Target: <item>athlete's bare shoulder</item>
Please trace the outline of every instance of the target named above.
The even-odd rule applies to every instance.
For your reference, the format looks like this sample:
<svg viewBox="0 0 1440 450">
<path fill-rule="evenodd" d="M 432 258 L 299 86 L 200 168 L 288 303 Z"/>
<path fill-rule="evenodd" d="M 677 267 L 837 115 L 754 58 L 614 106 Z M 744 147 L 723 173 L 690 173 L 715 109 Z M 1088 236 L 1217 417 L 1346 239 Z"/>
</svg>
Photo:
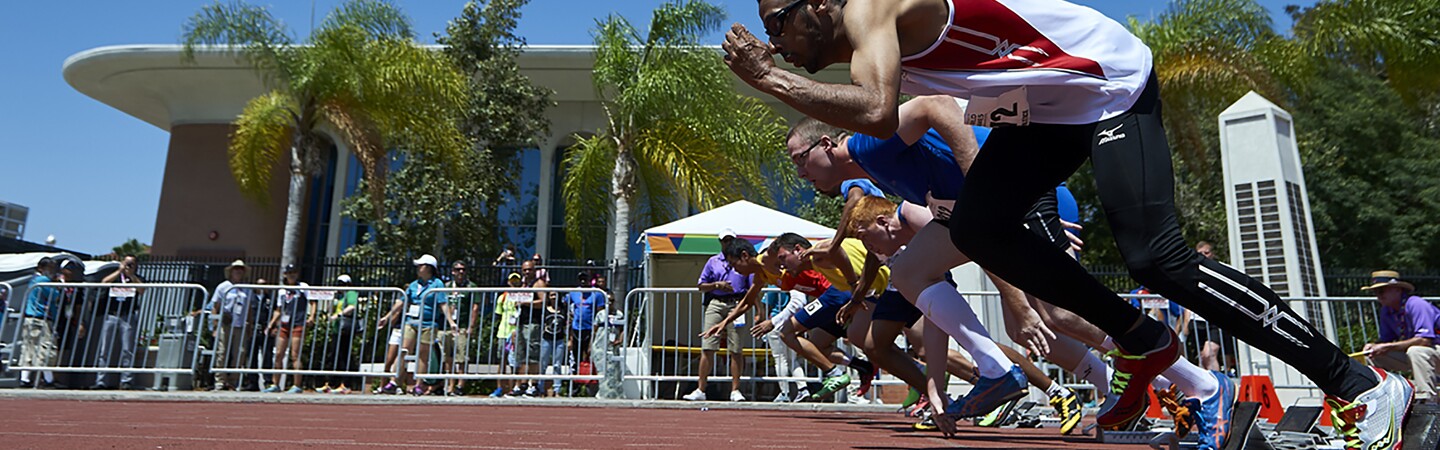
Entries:
<svg viewBox="0 0 1440 450">
<path fill-rule="evenodd" d="M 845 27 L 852 41 L 859 41 L 882 38 L 898 40 L 898 46 L 902 56 L 921 52 L 931 46 L 948 24 L 950 13 L 950 2 L 959 0 L 847 0 L 845 4 Z M 852 42 L 857 47 L 863 46 L 861 42 Z M 890 28 L 885 32 L 879 31 L 880 27 Z"/>
</svg>

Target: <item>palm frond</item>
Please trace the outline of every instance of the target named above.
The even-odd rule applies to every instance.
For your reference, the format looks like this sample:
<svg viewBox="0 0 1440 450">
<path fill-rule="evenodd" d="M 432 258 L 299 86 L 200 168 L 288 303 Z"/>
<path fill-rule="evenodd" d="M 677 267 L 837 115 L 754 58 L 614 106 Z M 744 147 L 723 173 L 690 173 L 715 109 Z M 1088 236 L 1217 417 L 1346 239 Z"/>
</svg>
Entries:
<svg viewBox="0 0 1440 450">
<path fill-rule="evenodd" d="M 364 31 L 369 39 L 399 39 L 410 40 L 415 39 L 410 19 L 396 5 L 384 0 L 349 0 L 331 13 L 322 24 L 320 29 L 354 27 Z"/>
<path fill-rule="evenodd" d="M 228 53 L 242 58 L 249 64 L 268 82 L 277 80 L 287 82 L 296 62 L 293 52 L 293 40 L 284 24 L 272 15 L 266 8 L 250 5 L 242 1 L 237 0 L 226 3 L 218 2 L 202 7 L 200 11 L 188 19 L 182 29 L 182 60 L 194 63 L 197 46 L 220 46 Z"/>
<path fill-rule="evenodd" d="M 262 204 L 267 204 L 270 185 L 270 176 L 274 167 L 286 156 L 294 141 L 295 101 L 287 95 L 278 91 L 273 91 L 249 101 L 237 120 L 228 150 L 230 168 L 242 194 Z"/>
<path fill-rule="evenodd" d="M 1317 3 L 1314 7 L 1303 9 L 1294 14 L 1296 20 L 1293 30 L 1300 48 L 1311 57 L 1342 61 L 1366 69 L 1383 78 L 1409 102 L 1433 93 L 1440 85 L 1440 0 L 1332 0 Z"/>
<path fill-rule="evenodd" d="M 698 45 L 698 38 L 719 28 L 726 17 L 725 10 L 719 6 L 699 0 L 685 0 L 681 1 L 670 1 L 663 4 L 654 11 L 646 43 L 647 47 L 658 45 L 675 46 L 687 46 Z"/>
<path fill-rule="evenodd" d="M 593 230 L 602 230 L 613 221 L 611 214 L 612 191 L 611 180 L 618 152 L 614 139 L 598 135 L 579 140 L 567 150 L 565 156 L 566 174 L 562 186 L 562 199 L 565 211 L 564 222 L 568 244 L 575 250 L 587 249 L 586 244 L 593 246 L 599 243 L 602 249 L 607 239 L 603 232 Z"/>
</svg>

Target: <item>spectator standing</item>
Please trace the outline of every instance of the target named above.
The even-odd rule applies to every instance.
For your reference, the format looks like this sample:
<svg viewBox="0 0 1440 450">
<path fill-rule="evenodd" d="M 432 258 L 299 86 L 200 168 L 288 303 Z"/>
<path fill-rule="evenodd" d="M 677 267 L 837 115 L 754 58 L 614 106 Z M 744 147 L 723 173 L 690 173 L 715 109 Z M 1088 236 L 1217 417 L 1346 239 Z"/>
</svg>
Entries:
<svg viewBox="0 0 1440 450">
<path fill-rule="evenodd" d="M 383 369 L 389 376 L 385 384 L 375 389 L 373 394 L 403 394 L 395 374 L 395 364 L 399 357 L 399 352 L 403 337 L 403 327 L 402 314 L 406 307 L 407 302 L 406 297 L 403 296 L 394 300 L 390 309 L 377 321 L 376 328 L 377 336 L 388 327 L 389 328 L 386 354 Z"/>
<path fill-rule="evenodd" d="M 798 291 L 768 293 L 762 298 L 762 302 L 767 308 L 769 318 L 761 322 L 757 322 L 756 329 L 761 330 L 768 328 L 772 330 L 764 335 L 774 360 L 776 375 L 783 377 L 807 378 L 805 371 L 797 357 L 797 353 L 783 342 L 779 328 L 776 324 L 785 325 L 794 313 L 804 307 L 808 300 L 804 294 Z M 792 382 L 799 388 L 795 396 L 791 396 L 791 382 L 782 381 L 778 384 L 780 392 L 773 402 L 801 401 L 811 396 L 803 380 Z"/>
<path fill-rule="evenodd" d="M 328 359 L 327 367 L 333 371 L 353 371 L 358 365 L 353 350 L 353 339 L 358 327 L 356 316 L 359 303 L 359 291 L 347 288 L 353 285 L 353 279 L 347 274 L 342 274 L 335 280 L 341 289 L 336 293 L 333 309 L 328 314 L 329 332 L 326 343 Z M 346 384 L 345 377 L 332 375 L 325 377 L 327 382 L 317 391 L 324 393 L 349 394 L 351 390 Z"/>
<path fill-rule="evenodd" d="M 1378 342 L 1365 344 L 1364 350 L 1371 364 L 1396 372 L 1411 371 L 1416 401 L 1435 401 L 1434 378 L 1436 365 L 1440 365 L 1440 352 L 1435 347 L 1437 338 L 1436 327 L 1440 322 L 1440 310 L 1421 297 L 1414 295 L 1415 287 L 1411 283 L 1401 280 L 1398 271 L 1384 270 L 1372 272 L 1372 284 L 1361 289 L 1375 292 L 1380 305 Z"/>
<path fill-rule="evenodd" d="M 722 253 L 712 256 L 706 263 L 699 277 L 698 288 L 704 294 L 702 330 L 707 330 L 722 322 L 735 307 L 753 282 L 753 275 L 743 275 L 735 271 Z M 708 377 L 713 369 L 714 359 L 719 349 L 720 336 L 704 337 L 702 343 L 702 351 L 699 363 L 699 380 L 697 390 L 682 397 L 686 400 L 697 401 L 706 400 L 707 396 L 705 392 Z M 736 327 L 726 327 L 727 348 L 730 362 L 731 380 L 730 401 L 744 401 L 744 397 L 739 390 L 739 378 L 743 368 L 743 359 L 741 355 L 740 333 Z M 720 237 L 722 244 L 738 237 L 727 229 Z"/>
<path fill-rule="evenodd" d="M 497 322 L 495 336 L 500 353 L 499 370 L 501 374 L 512 373 L 517 373 L 519 366 L 515 355 L 513 339 L 518 329 L 518 319 L 519 311 L 516 303 L 522 297 L 528 299 L 533 294 L 520 292 L 510 293 L 501 293 L 497 298 L 495 313 Z M 515 384 L 514 380 L 500 379 L 491 397 L 499 397 L 505 394 L 508 388 Z M 523 286 L 523 278 L 521 274 L 511 272 L 507 278 L 507 286 L 514 288 Z"/>
<path fill-rule="evenodd" d="M 51 366 L 55 363 L 56 348 L 52 323 L 58 318 L 60 306 L 60 290 L 54 287 L 40 287 L 44 283 L 50 283 L 57 275 L 57 264 L 51 257 L 43 257 L 38 261 L 35 273 L 29 283 L 22 324 L 22 345 L 19 366 Z M 53 372 L 45 371 L 32 381 L 31 371 L 27 370 L 21 373 L 21 383 L 27 385 L 33 381 L 36 388 L 49 388 L 53 386 Z"/>
<path fill-rule="evenodd" d="M 498 266 L 508 267 L 516 265 L 517 261 L 516 252 L 515 248 L 512 244 L 507 246 L 495 260 L 493 265 Z"/>
<path fill-rule="evenodd" d="M 282 286 L 292 286 L 278 290 L 274 303 L 275 307 L 266 332 L 275 336 L 274 365 L 275 369 L 285 367 L 288 354 L 289 370 L 304 370 L 302 351 L 305 329 L 313 323 L 313 312 L 307 290 L 292 287 L 308 287 L 308 284 L 299 281 L 299 269 L 293 263 L 283 267 Z M 295 372 L 292 386 L 286 392 L 292 394 L 302 393 L 302 374 Z M 272 378 L 272 385 L 263 392 L 279 392 L 282 388 L 282 373 L 275 373 Z"/>
<path fill-rule="evenodd" d="M 431 291 L 445 286 L 436 275 L 438 262 L 434 256 L 426 254 L 413 261 L 417 269 L 417 279 L 406 288 L 406 323 L 404 331 L 402 347 L 406 349 L 414 349 L 417 357 L 416 370 L 421 375 L 428 373 L 432 348 L 440 331 L 440 323 L 444 322 L 452 328 L 454 327 L 448 300 L 445 296 Z M 418 382 L 410 387 L 410 376 L 407 365 L 402 363 L 399 367 L 401 385 L 408 387 L 408 391 L 415 395 L 425 394 Z"/>
<path fill-rule="evenodd" d="M 225 268 L 226 279 L 219 284 L 212 295 L 210 313 L 219 319 L 213 333 L 214 367 L 228 369 L 245 363 L 247 346 L 243 339 L 254 296 L 253 290 L 249 288 L 239 288 L 235 286 L 243 283 L 247 272 L 247 267 L 243 260 L 237 259 Z M 237 387 L 237 375 L 215 372 L 213 391 L 220 391 Z"/>
<path fill-rule="evenodd" d="M 83 318 L 91 289 L 68 287 L 62 289 L 61 312 L 56 326 L 57 338 L 57 349 L 65 353 L 65 365 L 76 366 L 83 365 L 86 330 Z M 62 268 L 59 275 L 59 281 L 63 283 L 81 283 L 85 281 L 85 266 L 77 260 L 67 260 L 60 264 Z"/>
<path fill-rule="evenodd" d="M 263 370 L 273 369 L 273 353 L 274 337 L 267 331 L 274 308 L 273 297 L 268 290 L 258 289 L 253 292 L 254 296 L 247 320 L 251 325 L 241 339 L 248 344 L 248 355 L 246 361 L 240 365 L 241 369 L 252 367 Z M 268 387 L 267 376 L 258 373 L 241 376 L 241 391 L 260 391 Z M 255 285 L 267 285 L 268 281 L 263 278 L 256 278 Z"/>
<path fill-rule="evenodd" d="M 449 303 L 453 312 L 452 319 L 457 326 L 451 330 L 450 346 L 454 350 L 446 352 L 446 367 L 455 374 L 465 374 L 470 361 L 473 327 L 478 323 L 479 305 L 475 300 L 477 293 L 451 293 Z M 480 287 L 469 279 L 467 273 L 467 265 L 463 260 L 451 263 L 451 280 L 445 284 L 448 288 L 475 288 Z M 446 395 L 465 395 L 466 380 L 446 379 Z"/>
<path fill-rule="evenodd" d="M 542 323 L 547 296 L 541 292 L 512 292 L 507 295 L 517 308 L 517 330 L 513 341 L 514 353 L 518 368 L 518 373 L 521 377 L 508 395 L 533 397 L 539 394 L 539 388 L 533 378 L 527 382 L 522 376 L 539 374 Z M 522 287 L 529 288 L 544 288 L 549 286 L 546 281 L 538 277 L 538 264 L 534 259 L 521 263 Z"/>
<path fill-rule="evenodd" d="M 571 312 L 567 302 L 554 301 L 545 296 L 547 300 L 544 309 L 541 331 L 540 372 L 544 374 L 564 375 L 569 364 L 567 349 L 570 345 L 569 325 Z M 538 383 L 541 392 L 548 396 L 555 396 L 560 383 L 557 379 L 548 390 L 544 387 L 548 384 L 541 379 Z M 577 287 L 583 287 L 589 283 L 588 275 L 582 272 L 577 281 Z"/>
<path fill-rule="evenodd" d="M 541 256 L 537 253 L 532 255 L 531 260 L 534 263 L 535 277 L 544 282 L 547 286 L 551 284 L 551 279 L 549 273 L 543 266 L 543 261 Z"/>
<path fill-rule="evenodd" d="M 596 315 L 604 312 L 609 300 L 607 292 L 603 291 L 606 287 L 606 278 L 604 274 L 598 272 L 589 278 L 589 283 L 582 282 L 579 287 L 592 287 L 602 291 L 572 292 L 567 295 L 566 301 L 572 312 L 572 318 L 570 327 L 576 361 L 593 361 L 590 353 L 590 349 L 596 325 Z"/>
<path fill-rule="evenodd" d="M 138 340 L 137 305 L 144 292 L 144 288 L 132 288 L 112 287 L 109 291 L 109 300 L 104 306 L 102 327 L 97 344 L 98 348 L 96 367 L 105 368 L 109 367 L 111 352 L 118 342 L 120 349 L 118 365 L 125 368 L 132 367 Z M 101 283 L 119 283 L 123 284 L 144 283 L 143 279 L 137 275 L 138 263 L 135 255 L 126 255 L 122 260 L 120 269 L 103 278 Z M 126 390 L 133 389 L 133 372 L 123 372 L 120 376 L 120 388 Z M 101 374 L 97 379 L 95 389 L 107 389 L 109 374 Z"/>
</svg>

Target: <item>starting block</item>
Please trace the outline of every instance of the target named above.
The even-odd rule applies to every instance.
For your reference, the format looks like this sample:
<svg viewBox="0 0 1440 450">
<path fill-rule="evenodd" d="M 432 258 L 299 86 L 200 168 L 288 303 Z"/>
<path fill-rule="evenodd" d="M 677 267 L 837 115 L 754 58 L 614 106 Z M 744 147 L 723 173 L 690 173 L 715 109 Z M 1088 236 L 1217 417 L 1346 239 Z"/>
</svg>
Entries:
<svg viewBox="0 0 1440 450">
<path fill-rule="evenodd" d="M 1404 441 L 1402 445 L 1402 450 L 1428 450 L 1440 448 L 1440 405 L 1434 404 L 1421 404 L 1413 406 L 1402 434 Z"/>
</svg>

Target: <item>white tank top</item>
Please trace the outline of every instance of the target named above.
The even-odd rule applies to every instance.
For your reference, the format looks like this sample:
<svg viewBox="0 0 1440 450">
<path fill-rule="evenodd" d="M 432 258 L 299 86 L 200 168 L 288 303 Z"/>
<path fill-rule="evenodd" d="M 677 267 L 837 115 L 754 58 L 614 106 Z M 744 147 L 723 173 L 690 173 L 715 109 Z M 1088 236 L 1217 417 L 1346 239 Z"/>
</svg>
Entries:
<svg viewBox="0 0 1440 450">
<path fill-rule="evenodd" d="M 1016 119 L 1051 124 L 1083 124 L 1101 121 L 1128 111 L 1142 91 L 1152 70 L 1152 51 L 1120 24 L 1093 9 L 1058 0 L 948 0 L 951 20 L 939 38 L 925 51 L 902 58 L 902 92 L 914 95 L 942 94 L 971 99 L 972 105 L 967 111 L 967 123 L 982 126 L 996 126 L 970 120 L 973 113 L 991 113 L 998 104 L 1005 109 L 990 116 L 1004 120 L 1013 112 Z M 1024 111 L 1012 111 L 1010 106 L 1018 104 Z"/>
</svg>

